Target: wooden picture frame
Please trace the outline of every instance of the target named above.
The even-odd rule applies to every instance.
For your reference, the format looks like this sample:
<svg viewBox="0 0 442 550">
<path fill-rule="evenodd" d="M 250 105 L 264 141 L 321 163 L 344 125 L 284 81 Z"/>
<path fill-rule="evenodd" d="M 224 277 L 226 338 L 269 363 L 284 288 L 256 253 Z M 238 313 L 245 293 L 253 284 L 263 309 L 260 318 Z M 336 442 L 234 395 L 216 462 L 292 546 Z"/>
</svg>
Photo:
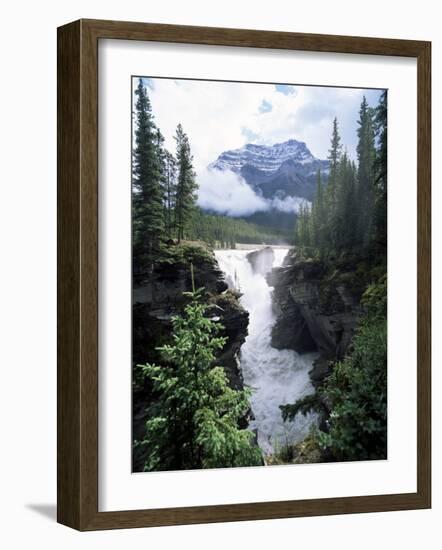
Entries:
<svg viewBox="0 0 442 550">
<path fill-rule="evenodd" d="M 339 514 L 430 508 L 431 504 L 431 469 L 430 301 L 431 297 L 430 262 L 431 106 L 431 46 L 430 42 L 357 37 L 322 35 L 93 20 L 80 20 L 58 28 L 58 462 L 58 522 L 79 530 L 92 530 Z M 417 477 L 417 492 L 413 493 L 269 502 L 128 511 L 102 512 L 98 510 L 98 156 L 98 43 L 99 39 L 116 39 L 340 53 L 411 57 L 417 59 L 418 75 L 418 198 L 418 284 Z"/>
</svg>

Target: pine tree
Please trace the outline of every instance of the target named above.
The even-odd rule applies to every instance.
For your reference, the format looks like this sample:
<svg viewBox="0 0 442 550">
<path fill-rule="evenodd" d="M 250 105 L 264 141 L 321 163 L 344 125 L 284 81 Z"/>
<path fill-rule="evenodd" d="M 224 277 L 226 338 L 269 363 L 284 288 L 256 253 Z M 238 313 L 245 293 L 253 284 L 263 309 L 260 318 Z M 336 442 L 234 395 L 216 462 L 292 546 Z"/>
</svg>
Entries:
<svg viewBox="0 0 442 550">
<path fill-rule="evenodd" d="M 133 256 L 135 269 L 151 269 L 157 247 L 164 227 L 162 211 L 163 203 L 162 174 L 161 158 L 158 147 L 158 134 L 153 119 L 149 98 L 145 87 L 140 77 L 135 93 L 137 97 L 135 107 L 135 142 L 133 150 L 132 191 L 133 201 L 132 205 L 133 213 Z"/>
<path fill-rule="evenodd" d="M 184 314 L 173 318 L 173 342 L 160 348 L 164 362 L 163 366 L 148 364 L 139 366 L 146 377 L 152 381 L 154 391 L 159 400 L 152 405 L 146 427 L 146 438 L 141 444 L 149 451 L 144 471 L 180 469 L 211 468 L 262 465 L 260 449 L 253 443 L 253 435 L 251 431 L 239 428 L 239 423 L 249 408 L 250 390 L 237 390 L 230 388 L 224 368 L 214 365 L 216 353 L 223 348 L 227 338 L 217 336 L 221 327 L 207 316 L 207 307 L 201 300 L 203 289 L 186 293 L 191 302 L 185 307 Z"/>
<path fill-rule="evenodd" d="M 179 242 L 183 239 L 187 228 L 195 211 L 197 186 L 192 163 L 193 159 L 190 148 L 188 137 L 185 133 L 180 123 L 177 128 L 175 137 L 177 149 L 176 154 L 178 169 L 178 176 L 176 197 L 175 218 L 175 222 L 177 230 L 177 237 Z"/>
</svg>

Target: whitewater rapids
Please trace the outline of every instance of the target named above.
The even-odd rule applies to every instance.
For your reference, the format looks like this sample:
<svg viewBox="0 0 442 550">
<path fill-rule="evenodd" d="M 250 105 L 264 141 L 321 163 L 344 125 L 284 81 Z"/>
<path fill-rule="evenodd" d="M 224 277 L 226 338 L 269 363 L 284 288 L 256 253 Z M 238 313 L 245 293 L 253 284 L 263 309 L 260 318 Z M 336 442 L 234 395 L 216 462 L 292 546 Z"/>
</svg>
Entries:
<svg viewBox="0 0 442 550">
<path fill-rule="evenodd" d="M 308 432 L 310 427 L 316 420 L 316 415 L 310 413 L 305 416 L 299 413 L 292 422 L 283 422 L 279 405 L 293 403 L 298 399 L 314 392 L 308 373 L 317 354 L 299 354 L 291 350 L 279 350 L 271 347 L 271 330 L 276 320 L 272 308 L 272 288 L 267 283 L 265 276 L 259 273 L 254 273 L 246 255 L 252 250 L 217 250 L 215 254 L 220 267 L 225 274 L 227 282 L 242 293 L 240 300 L 242 305 L 249 313 L 248 335 L 240 353 L 240 367 L 245 385 L 252 388 L 251 406 L 254 418 L 249 427 L 257 433 L 258 444 L 265 455 L 272 455 L 281 447 L 301 441 Z M 274 248 L 273 267 L 281 266 L 289 248 Z"/>
</svg>

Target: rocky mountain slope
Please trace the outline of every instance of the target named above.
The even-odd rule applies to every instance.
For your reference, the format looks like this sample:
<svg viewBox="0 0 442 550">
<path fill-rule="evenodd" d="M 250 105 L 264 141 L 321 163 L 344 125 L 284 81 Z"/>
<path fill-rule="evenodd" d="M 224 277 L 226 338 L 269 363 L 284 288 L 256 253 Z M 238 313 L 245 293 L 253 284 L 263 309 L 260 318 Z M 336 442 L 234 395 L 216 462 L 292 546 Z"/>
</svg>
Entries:
<svg viewBox="0 0 442 550">
<path fill-rule="evenodd" d="M 329 164 L 327 160 L 321 160 L 313 156 L 305 143 L 293 139 L 270 146 L 254 144 L 247 144 L 238 149 L 222 152 L 214 162 L 209 165 L 209 169 L 222 171 L 229 170 L 243 177 L 246 182 L 257 192 L 265 198 L 272 198 L 276 196 L 282 199 L 286 197 L 298 197 L 311 200 L 314 194 L 316 177 L 318 170 L 326 177 Z"/>
</svg>

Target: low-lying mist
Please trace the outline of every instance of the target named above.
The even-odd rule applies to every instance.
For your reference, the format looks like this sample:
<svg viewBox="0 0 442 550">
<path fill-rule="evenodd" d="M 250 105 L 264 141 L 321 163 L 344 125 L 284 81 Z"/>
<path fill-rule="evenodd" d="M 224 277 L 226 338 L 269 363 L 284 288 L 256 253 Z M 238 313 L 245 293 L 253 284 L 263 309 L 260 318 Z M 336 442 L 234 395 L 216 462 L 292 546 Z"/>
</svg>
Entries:
<svg viewBox="0 0 442 550">
<path fill-rule="evenodd" d="M 271 199 L 267 199 L 258 194 L 241 176 L 229 170 L 225 171 L 206 169 L 197 174 L 197 181 L 199 185 L 198 204 L 202 209 L 233 217 L 249 216 L 257 212 L 263 212 L 271 210 L 276 210 L 286 213 L 298 213 L 302 204 L 310 204 L 306 199 L 291 196 L 281 197 L 276 196 Z"/>
</svg>

